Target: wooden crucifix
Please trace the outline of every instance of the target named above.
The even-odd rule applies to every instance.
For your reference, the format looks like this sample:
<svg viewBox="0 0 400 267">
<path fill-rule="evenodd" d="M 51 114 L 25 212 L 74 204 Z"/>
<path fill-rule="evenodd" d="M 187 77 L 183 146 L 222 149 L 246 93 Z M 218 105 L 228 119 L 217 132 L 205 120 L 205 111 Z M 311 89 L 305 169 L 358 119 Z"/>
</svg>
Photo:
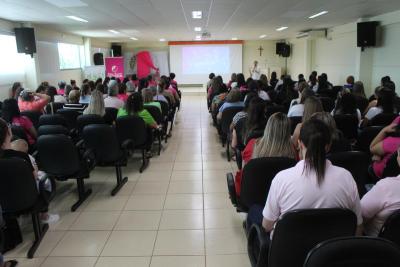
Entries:
<svg viewBox="0 0 400 267">
<path fill-rule="evenodd" d="M 262 55 L 263 50 L 264 50 L 262 46 L 261 46 L 256 50 L 259 50 L 260 54 L 261 57 Z"/>
</svg>

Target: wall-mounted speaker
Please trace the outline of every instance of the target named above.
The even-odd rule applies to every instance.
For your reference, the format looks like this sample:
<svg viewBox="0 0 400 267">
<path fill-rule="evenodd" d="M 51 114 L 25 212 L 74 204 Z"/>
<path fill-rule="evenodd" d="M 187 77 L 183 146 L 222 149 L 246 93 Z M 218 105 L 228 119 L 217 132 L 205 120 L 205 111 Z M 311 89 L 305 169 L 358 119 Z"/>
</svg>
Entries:
<svg viewBox="0 0 400 267">
<path fill-rule="evenodd" d="M 289 44 L 285 44 L 282 49 L 282 51 L 281 56 L 284 57 L 290 57 L 291 52 L 291 48 Z"/>
<path fill-rule="evenodd" d="M 279 42 L 277 43 L 276 44 L 276 54 L 278 55 L 282 55 L 283 47 L 287 44 L 283 42 Z"/>
<path fill-rule="evenodd" d="M 111 49 L 113 53 L 112 55 L 115 57 L 121 57 L 122 55 L 122 49 L 121 45 L 116 45 L 114 43 L 111 47 Z"/>
<path fill-rule="evenodd" d="M 32 28 L 23 27 L 19 28 L 14 28 L 15 33 L 17 48 L 18 53 L 23 53 L 33 55 L 33 53 L 36 53 L 36 44 L 35 40 L 34 29 Z"/>
<path fill-rule="evenodd" d="M 376 46 L 376 30 L 378 25 L 378 21 L 372 21 L 370 22 L 363 22 L 357 23 L 357 46 L 362 48 L 367 47 L 371 47 Z"/>
<path fill-rule="evenodd" d="M 104 65 L 104 62 L 103 53 L 96 53 L 93 55 L 93 59 L 94 65 Z"/>
</svg>

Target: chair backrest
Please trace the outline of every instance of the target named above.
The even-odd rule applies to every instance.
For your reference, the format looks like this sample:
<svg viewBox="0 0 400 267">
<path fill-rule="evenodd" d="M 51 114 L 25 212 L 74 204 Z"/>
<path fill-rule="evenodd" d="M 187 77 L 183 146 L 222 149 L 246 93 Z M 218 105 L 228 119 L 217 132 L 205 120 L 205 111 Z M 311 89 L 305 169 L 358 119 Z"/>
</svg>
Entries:
<svg viewBox="0 0 400 267">
<path fill-rule="evenodd" d="M 48 114 L 53 114 L 57 112 L 58 110 L 63 108 L 64 103 L 57 102 L 53 102 L 48 104 L 47 104 L 45 108 L 45 112 Z"/>
<path fill-rule="evenodd" d="M 370 126 L 372 127 L 367 127 L 361 130 L 357 140 L 357 150 L 359 150 L 365 152 L 370 153 L 370 145 L 373 140 L 379 133 L 383 128 L 383 126 Z"/>
<path fill-rule="evenodd" d="M 123 116 L 116 119 L 116 128 L 118 139 L 121 144 L 127 140 L 132 140 L 135 146 L 137 146 L 145 144 L 147 139 L 147 129 L 144 121 L 141 117 L 135 116 Z"/>
<path fill-rule="evenodd" d="M 297 116 L 293 117 L 289 117 L 290 121 L 291 129 L 291 134 L 293 134 L 297 125 L 298 124 L 302 122 L 302 116 Z"/>
<path fill-rule="evenodd" d="M 76 174 L 81 169 L 79 152 L 73 142 L 68 136 L 61 134 L 54 135 L 43 135 L 39 137 L 37 141 L 38 159 L 41 169 L 45 172 L 50 176 L 61 180 L 71 178 L 73 178 L 69 176 Z"/>
<path fill-rule="evenodd" d="M 13 138 L 18 139 L 22 139 L 28 142 L 28 139 L 25 131 L 23 127 L 14 125 L 10 125 L 12 126 L 10 127 L 12 132 Z"/>
<path fill-rule="evenodd" d="M 224 109 L 222 113 L 221 122 L 221 129 L 224 134 L 228 134 L 229 132 L 229 128 L 232 122 L 233 117 L 239 112 L 243 110 L 243 107 L 229 107 L 225 109 Z"/>
<path fill-rule="evenodd" d="M 67 122 L 68 129 L 76 129 L 77 126 L 76 121 L 76 120 L 81 113 L 75 110 L 67 109 L 62 108 L 62 109 L 57 110 L 57 114 L 59 114 L 64 117 Z"/>
<path fill-rule="evenodd" d="M 245 147 L 244 140 L 245 142 L 243 134 L 246 127 L 247 117 L 245 117 L 238 120 L 235 126 L 237 140 L 237 144 L 236 149 L 243 151 Z"/>
<path fill-rule="evenodd" d="M 38 136 L 46 135 L 50 135 L 61 134 L 68 136 L 69 134 L 69 132 L 67 128 L 61 125 L 43 125 L 39 127 L 38 132 Z"/>
<path fill-rule="evenodd" d="M 354 213 L 350 210 L 333 208 L 334 209 L 311 209 L 297 210 L 288 212 L 282 216 L 275 225 L 273 238 L 270 245 L 268 261 L 268 267 L 297 266 L 302 266 L 306 258 L 309 251 L 319 243 L 336 237 L 351 236 L 355 235 L 357 224 L 357 219 Z"/>
<path fill-rule="evenodd" d="M 319 97 L 320 100 L 323 107 L 323 110 L 326 112 L 330 112 L 334 109 L 335 105 L 335 104 L 332 98 L 328 97 Z"/>
<path fill-rule="evenodd" d="M 249 209 L 253 205 L 257 204 L 261 205 L 265 205 L 271 183 L 276 174 L 281 171 L 292 167 L 297 163 L 294 159 L 279 157 L 271 157 L 269 158 L 259 158 L 250 160 L 244 167 L 243 170 L 241 185 L 240 202 L 241 208 L 245 211 Z"/>
<path fill-rule="evenodd" d="M 112 164 L 118 161 L 122 158 L 123 154 L 118 140 L 116 131 L 114 127 L 106 124 L 92 124 L 86 126 L 83 130 L 83 138 L 85 145 L 88 149 L 92 149 L 94 153 L 96 158 L 96 162 L 100 165 L 105 165 Z"/>
<path fill-rule="evenodd" d="M 267 105 L 266 114 L 265 114 L 268 121 L 269 117 L 275 113 L 280 112 L 287 113 L 288 110 L 286 110 L 285 106 L 279 105 L 269 105 L 268 107 Z"/>
<path fill-rule="evenodd" d="M 4 212 L 8 213 L 12 213 L 26 210 L 32 207 L 35 203 L 39 195 L 36 185 L 35 179 L 33 176 L 32 170 L 29 165 L 30 163 L 18 158 L 4 158 L 0 160 L 0 168 L 1 172 L 0 179 L 0 204 Z"/>
<path fill-rule="evenodd" d="M 336 166 L 341 167 L 349 171 L 352 175 L 357 185 L 358 191 L 361 198 L 366 192 L 365 183 L 366 185 L 366 180 L 368 176 L 368 168 L 370 164 L 370 159 L 367 153 L 356 151 L 349 151 L 347 152 L 342 152 L 330 154 L 329 153 L 328 158 L 332 163 L 332 164 Z"/>
<path fill-rule="evenodd" d="M 393 121 L 398 115 L 393 113 L 380 113 L 371 119 L 368 124 L 370 126 L 386 126 L 392 123 Z"/>
<path fill-rule="evenodd" d="M 158 107 L 147 105 L 145 105 L 144 108 L 145 109 L 150 113 L 153 118 L 157 123 L 158 124 L 162 124 L 164 120 L 161 112 L 158 108 Z"/>
<path fill-rule="evenodd" d="M 358 119 L 356 115 L 349 115 L 345 114 L 347 115 L 335 115 L 334 118 L 336 123 L 337 129 L 339 129 L 347 139 L 356 139 L 358 136 L 358 123 L 359 123 Z"/>
<path fill-rule="evenodd" d="M 396 151 L 389 159 L 386 163 L 382 176 L 382 178 L 391 177 L 395 177 L 399 175 L 400 173 L 400 168 L 397 159 L 398 155 Z"/>
<path fill-rule="evenodd" d="M 312 249 L 309 253 L 304 263 L 303 267 L 337 267 L 341 266 L 362 267 L 378 267 L 376 266 L 395 267 L 400 266 L 400 248 L 391 242 L 385 239 L 369 237 L 341 237 L 322 242 Z"/>
<path fill-rule="evenodd" d="M 160 103 L 163 117 L 169 116 L 168 115 L 169 108 L 168 103 L 167 103 L 163 101 L 154 101 Z"/>
<path fill-rule="evenodd" d="M 54 115 L 48 114 L 44 114 L 46 115 L 42 115 L 39 120 L 39 124 L 40 126 L 47 125 L 61 125 L 65 127 L 67 127 L 67 122 L 65 118 L 62 115 L 58 114 L 52 114 Z"/>
<path fill-rule="evenodd" d="M 82 133 L 84 127 L 91 124 L 105 124 L 104 118 L 100 116 L 95 114 L 87 114 L 83 115 L 79 115 L 77 118 L 77 128 L 80 133 Z"/>
<path fill-rule="evenodd" d="M 104 117 L 103 117 L 106 123 L 112 125 L 115 121 L 117 117 L 118 111 L 118 109 L 110 107 L 106 107 L 105 109 L 105 113 Z"/>
<path fill-rule="evenodd" d="M 39 125 L 39 119 L 42 114 L 41 112 L 35 111 L 24 111 L 20 113 L 22 114 L 20 115 L 28 117 L 31 121 L 36 129 L 38 129 Z"/>
<path fill-rule="evenodd" d="M 399 246 L 400 246 L 400 210 L 396 210 L 398 211 L 393 212 L 386 220 L 380 231 L 379 236 L 379 237 L 387 239 L 393 242 Z"/>
</svg>

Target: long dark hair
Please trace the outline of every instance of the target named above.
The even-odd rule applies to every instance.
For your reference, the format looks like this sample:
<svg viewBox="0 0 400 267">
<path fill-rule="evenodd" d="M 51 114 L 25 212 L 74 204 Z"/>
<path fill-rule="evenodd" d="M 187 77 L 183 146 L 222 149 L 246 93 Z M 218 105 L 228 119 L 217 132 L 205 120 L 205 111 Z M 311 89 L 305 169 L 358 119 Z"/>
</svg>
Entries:
<svg viewBox="0 0 400 267">
<path fill-rule="evenodd" d="M 238 73 L 240 74 L 237 74 L 236 79 L 237 83 L 237 87 L 239 88 L 246 85 L 246 82 L 243 74 L 242 73 Z"/>
<path fill-rule="evenodd" d="M 395 95 L 393 91 L 385 87 L 386 88 L 381 89 L 378 93 L 377 107 L 381 107 L 383 111 L 383 113 L 394 113 L 394 107 Z"/>
<path fill-rule="evenodd" d="M 356 99 L 354 95 L 350 93 L 344 93 L 338 100 L 337 105 L 335 110 L 335 114 L 346 114 L 357 115 L 357 106 Z"/>
<path fill-rule="evenodd" d="M 317 179 L 318 185 L 321 185 L 324 180 L 325 176 L 326 166 L 326 146 L 331 144 L 331 134 L 329 129 L 327 125 L 323 122 L 319 120 L 315 119 L 311 119 L 305 122 L 304 122 L 301 128 L 299 140 L 302 142 L 307 149 L 304 161 L 305 163 L 303 173 L 309 174 L 310 172 L 315 171 Z"/>
<path fill-rule="evenodd" d="M 248 111 L 248 116 L 246 121 L 246 125 L 244 131 L 244 139 L 246 144 L 249 140 L 249 139 L 254 132 L 259 130 L 263 133 L 265 126 L 267 122 L 265 114 L 266 110 L 266 102 L 260 98 L 258 97 L 253 97 L 250 103 Z"/>
<path fill-rule="evenodd" d="M 20 109 L 19 109 L 17 100 L 13 98 L 8 99 L 4 100 L 2 108 L 2 116 L 4 120 L 8 123 L 12 123 L 13 118 L 16 117 L 20 117 Z"/>
<path fill-rule="evenodd" d="M 143 106 L 143 98 L 140 92 L 135 92 L 128 97 L 126 102 L 125 107 L 126 110 L 129 115 L 135 114 L 138 112 L 142 111 L 144 107 Z"/>
</svg>

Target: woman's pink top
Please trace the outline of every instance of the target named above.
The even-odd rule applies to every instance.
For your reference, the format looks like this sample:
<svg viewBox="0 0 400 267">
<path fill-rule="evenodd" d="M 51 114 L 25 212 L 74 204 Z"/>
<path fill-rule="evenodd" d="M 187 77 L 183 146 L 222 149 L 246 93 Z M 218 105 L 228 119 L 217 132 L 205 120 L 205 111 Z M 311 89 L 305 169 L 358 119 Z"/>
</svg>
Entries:
<svg viewBox="0 0 400 267">
<path fill-rule="evenodd" d="M 117 97 L 121 100 L 125 102 L 127 101 L 128 96 L 125 92 L 125 94 L 118 94 Z"/>
<path fill-rule="evenodd" d="M 28 140 L 29 145 L 31 145 L 35 143 L 35 138 L 31 135 L 29 130 L 33 127 L 33 124 L 30 119 L 24 116 L 19 116 L 21 117 L 14 117 L 12 120 L 12 124 L 16 126 L 19 126 L 23 128 Z"/>
</svg>

